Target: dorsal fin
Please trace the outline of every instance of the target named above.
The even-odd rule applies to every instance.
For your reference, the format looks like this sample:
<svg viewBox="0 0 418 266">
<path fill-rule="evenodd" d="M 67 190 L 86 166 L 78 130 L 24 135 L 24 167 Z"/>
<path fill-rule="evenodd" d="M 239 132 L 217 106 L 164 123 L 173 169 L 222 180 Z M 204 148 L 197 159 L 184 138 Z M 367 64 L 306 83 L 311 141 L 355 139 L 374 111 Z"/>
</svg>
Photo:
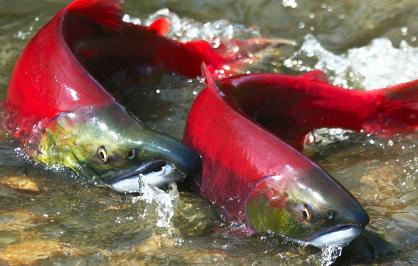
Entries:
<svg viewBox="0 0 418 266">
<path fill-rule="evenodd" d="M 202 75 L 205 79 L 207 84 L 207 88 L 210 90 L 216 90 L 214 91 L 218 94 L 222 94 L 221 90 L 220 90 L 218 81 L 216 80 L 215 79 L 208 68 L 205 63 L 202 63 L 201 69 L 202 73 Z"/>
<path fill-rule="evenodd" d="M 122 23 L 122 16 L 123 12 L 121 6 L 124 0 L 75 0 L 66 7 L 67 11 L 73 14 L 84 18 L 88 20 L 93 23 L 100 25 L 108 29 L 117 31 L 120 27 Z"/>
<path fill-rule="evenodd" d="M 163 18 L 159 18 L 154 21 L 147 27 L 150 29 L 158 33 L 159 35 L 164 36 L 170 31 L 170 24 L 168 20 L 166 18 L 162 17 Z"/>
<path fill-rule="evenodd" d="M 300 76 L 306 79 L 318 81 L 326 83 L 328 83 L 328 78 L 326 74 L 323 71 L 319 70 L 312 70 Z"/>
</svg>

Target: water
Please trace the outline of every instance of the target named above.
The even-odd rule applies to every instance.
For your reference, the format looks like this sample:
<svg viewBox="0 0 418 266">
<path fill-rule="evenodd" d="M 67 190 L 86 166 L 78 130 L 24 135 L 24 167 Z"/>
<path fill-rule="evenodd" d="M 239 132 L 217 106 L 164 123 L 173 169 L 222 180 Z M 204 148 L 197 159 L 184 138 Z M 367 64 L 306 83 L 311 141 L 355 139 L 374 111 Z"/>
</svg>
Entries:
<svg viewBox="0 0 418 266">
<path fill-rule="evenodd" d="M 123 265 L 138 264 L 214 264 L 225 265 L 320 264 L 373 263 L 389 265 L 416 265 L 418 261 L 418 198 L 417 185 L 418 163 L 417 133 L 384 139 L 336 129 L 314 131 L 306 152 L 350 190 L 367 210 L 371 219 L 368 231 L 344 250 L 330 249 L 319 251 L 309 247 L 302 247 L 268 235 L 245 236 L 241 225 L 225 224 L 212 206 L 197 196 L 174 187 L 168 192 L 149 188 L 142 197 L 124 196 L 80 182 L 75 178 L 60 172 L 47 171 L 40 166 L 35 166 L 16 155 L 19 150 L 14 142 L 4 141 L 0 148 L 0 265 L 4 260 L 11 264 L 59 264 L 63 265 L 86 264 Z M 240 37 L 263 36 L 295 39 L 299 44 L 296 48 L 269 49 L 257 56 L 264 59 L 251 67 L 252 71 L 296 73 L 313 68 L 320 68 L 329 74 L 332 82 L 342 86 L 371 89 L 418 77 L 417 63 L 418 11 L 418 0 L 333 1 L 265 0 L 181 1 L 177 0 L 141 1 L 127 0 L 125 7 L 129 15 L 124 18 L 147 24 L 155 16 L 168 15 L 174 26 L 169 36 L 179 39 L 205 38 L 215 46 L 221 37 Z M 180 139 L 190 104 L 203 87 L 199 81 L 164 75 L 159 83 L 139 90 L 132 88 L 130 97 L 122 97 L 122 102 L 147 123 Z M 12 1 L 0 0 L 0 94 L 4 95 L 12 67 L 26 42 L 66 1 L 56 0 L 18 0 Z"/>
</svg>

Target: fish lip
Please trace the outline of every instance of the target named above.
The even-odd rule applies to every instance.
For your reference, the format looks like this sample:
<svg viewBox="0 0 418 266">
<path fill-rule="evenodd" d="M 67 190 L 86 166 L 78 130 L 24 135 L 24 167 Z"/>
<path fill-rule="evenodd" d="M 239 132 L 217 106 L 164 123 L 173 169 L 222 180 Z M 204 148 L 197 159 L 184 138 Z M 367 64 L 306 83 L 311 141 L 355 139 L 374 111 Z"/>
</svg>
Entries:
<svg viewBox="0 0 418 266">
<path fill-rule="evenodd" d="M 344 247 L 350 244 L 352 240 L 358 237 L 363 230 L 364 226 L 353 224 L 341 224 L 321 229 L 308 237 L 301 240 L 296 240 L 296 242 L 307 245 L 313 246 L 321 249 L 327 247 L 327 246 Z"/>
<path fill-rule="evenodd" d="M 163 160 L 155 160 L 153 161 L 147 161 L 142 163 L 138 166 L 126 170 L 119 174 L 113 176 L 105 181 L 106 185 L 110 187 L 113 190 L 120 193 L 142 193 L 144 185 L 148 184 L 164 189 L 172 182 L 182 182 L 187 176 L 173 165 Z"/>
</svg>

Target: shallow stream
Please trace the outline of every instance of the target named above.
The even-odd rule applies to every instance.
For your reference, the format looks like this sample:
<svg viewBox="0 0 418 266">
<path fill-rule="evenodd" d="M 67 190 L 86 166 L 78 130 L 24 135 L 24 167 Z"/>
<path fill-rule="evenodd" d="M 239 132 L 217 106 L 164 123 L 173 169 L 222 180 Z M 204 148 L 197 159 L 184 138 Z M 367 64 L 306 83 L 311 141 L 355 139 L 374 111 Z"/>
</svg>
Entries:
<svg viewBox="0 0 418 266">
<path fill-rule="evenodd" d="M 314 264 L 352 264 L 418 265 L 418 133 L 383 139 L 358 133 L 333 129 L 314 132 L 305 151 L 353 193 L 369 213 L 371 221 L 365 233 L 339 254 L 338 250 L 318 250 L 308 247 L 302 247 L 268 235 L 241 237 L 239 225 L 224 223 L 213 206 L 190 192 L 180 192 L 174 187 L 167 193 L 149 187 L 142 197 L 124 196 L 80 182 L 76 178 L 29 163 L 21 156 L 15 143 L 4 140 L 0 148 L 0 264 L 81 265 L 175 265 L 198 264 L 233 265 Z M 362 89 L 372 89 L 418 78 L 418 0 L 352 0 L 330 1 L 288 0 L 216 0 L 212 1 L 190 0 L 163 0 L 149 1 L 127 0 L 125 6 L 126 15 L 123 19 L 145 24 L 160 16 L 167 16 L 173 24 L 170 36 L 182 40 L 204 38 L 216 45 L 220 38 L 261 36 L 294 39 L 298 46 L 266 50 L 256 55 L 259 59 L 248 71 L 280 72 L 294 74 L 317 68 L 326 72 L 334 84 Z M 191 102 L 204 86 L 199 80 L 191 80 L 166 74 L 156 85 L 138 88 L 127 88 L 129 95 L 120 95 L 122 103 L 149 125 L 180 139 Z M 24 46 L 42 25 L 68 1 L 58 0 L 0 0 L 0 97 L 4 97 L 12 68 Z"/>
</svg>

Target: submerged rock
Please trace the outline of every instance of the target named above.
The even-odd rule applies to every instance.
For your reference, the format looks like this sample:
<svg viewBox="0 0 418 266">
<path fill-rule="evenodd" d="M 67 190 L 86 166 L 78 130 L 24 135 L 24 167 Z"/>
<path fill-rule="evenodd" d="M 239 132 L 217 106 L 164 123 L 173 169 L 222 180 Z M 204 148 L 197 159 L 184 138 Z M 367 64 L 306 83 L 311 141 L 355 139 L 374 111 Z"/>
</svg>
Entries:
<svg viewBox="0 0 418 266">
<path fill-rule="evenodd" d="M 21 231 L 27 229 L 27 228 L 36 226 L 46 218 L 38 216 L 28 211 L 24 210 L 15 210 L 17 211 L 2 212 L 0 218 L 0 231 Z"/>
<path fill-rule="evenodd" d="M 0 184 L 9 188 L 21 191 L 28 192 L 34 192 L 36 193 L 40 191 L 38 184 L 34 181 L 33 180 L 32 178 L 24 176 L 9 176 L 7 177 L 2 177 L 0 180 Z"/>
<path fill-rule="evenodd" d="M 49 240 L 33 240 L 31 241 L 25 241 L 7 246 L 4 250 L 0 251 L 0 263 L 4 262 L 10 265 L 30 265 L 40 260 L 42 260 L 57 256 L 70 255 L 74 256 L 80 253 L 79 251 L 73 248 L 69 247 L 63 243 L 57 241 Z"/>
</svg>

